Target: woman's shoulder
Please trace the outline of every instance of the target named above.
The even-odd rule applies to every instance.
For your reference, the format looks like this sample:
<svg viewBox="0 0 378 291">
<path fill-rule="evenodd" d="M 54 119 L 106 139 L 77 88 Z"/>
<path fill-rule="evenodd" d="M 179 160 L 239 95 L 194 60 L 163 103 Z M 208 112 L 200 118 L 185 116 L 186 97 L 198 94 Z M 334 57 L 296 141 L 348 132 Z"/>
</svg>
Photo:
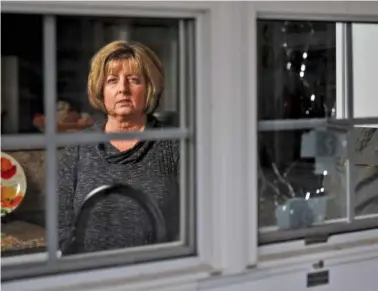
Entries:
<svg viewBox="0 0 378 291">
<path fill-rule="evenodd" d="M 180 150 L 180 141 L 178 140 L 167 140 L 163 139 L 161 140 L 157 140 L 155 141 L 155 145 L 159 150 L 168 152 L 173 153 L 178 153 Z"/>
<path fill-rule="evenodd" d="M 164 115 L 160 114 L 156 114 L 154 115 L 149 115 L 148 118 L 148 127 L 151 128 L 160 130 L 169 129 L 175 128 L 175 126 L 172 122 L 172 117 L 168 121 L 168 117 Z M 166 148 L 171 150 L 173 152 L 178 152 L 180 147 L 180 141 L 178 140 L 159 140 L 158 144 Z"/>
<path fill-rule="evenodd" d="M 180 154 L 180 142 L 177 140 L 158 140 L 154 142 L 155 153 L 154 154 L 157 159 L 158 155 L 165 163 L 169 163 L 171 165 L 175 167 L 178 165 Z"/>
<path fill-rule="evenodd" d="M 180 150 L 180 141 L 178 140 L 159 140 L 158 143 L 164 148 L 172 152 L 179 152 Z"/>
<path fill-rule="evenodd" d="M 79 152 L 79 145 L 68 145 L 64 147 L 58 149 L 58 154 L 59 152 L 60 157 L 66 159 L 75 158 L 78 156 Z"/>
<path fill-rule="evenodd" d="M 92 144 L 83 144 L 79 143 L 77 144 L 73 144 L 67 145 L 63 147 L 58 150 L 60 158 L 60 159 L 64 159 L 68 161 L 77 161 L 83 156 L 93 153 L 94 145 Z"/>
<path fill-rule="evenodd" d="M 96 132 L 102 132 L 102 129 L 101 129 L 104 125 L 104 118 L 100 116 L 101 117 L 96 116 L 92 125 L 81 130 L 76 133 L 78 134 L 82 133 L 84 134 Z M 80 152 L 85 151 L 86 151 L 94 145 L 90 144 L 75 144 L 73 145 L 69 145 L 64 148 L 64 152 L 69 155 L 74 155 L 72 154 L 80 155 Z"/>
</svg>

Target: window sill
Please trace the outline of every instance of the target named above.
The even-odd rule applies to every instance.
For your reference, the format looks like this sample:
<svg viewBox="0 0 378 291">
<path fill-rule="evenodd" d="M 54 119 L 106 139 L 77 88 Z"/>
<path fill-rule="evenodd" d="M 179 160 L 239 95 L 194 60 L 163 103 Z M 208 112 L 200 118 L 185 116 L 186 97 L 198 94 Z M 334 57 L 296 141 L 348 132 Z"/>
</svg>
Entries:
<svg viewBox="0 0 378 291">
<path fill-rule="evenodd" d="M 353 233 L 343 234 L 331 236 L 328 242 L 310 245 L 305 245 L 303 240 L 284 243 L 280 243 L 259 247 L 259 261 L 261 265 L 272 266 L 291 264 L 296 264 L 301 262 L 329 258 L 341 258 L 353 255 L 359 255 L 363 256 L 365 252 L 372 254 L 374 252 L 378 252 L 378 232 L 377 229 L 362 231 Z"/>
<path fill-rule="evenodd" d="M 175 286 L 185 284 L 193 285 L 194 291 L 196 283 L 199 279 L 207 278 L 213 270 L 211 266 L 202 262 L 197 258 L 186 258 L 161 262 L 148 263 L 116 268 L 111 268 L 99 270 L 79 272 L 68 274 L 42 277 L 33 279 L 21 280 L 13 281 L 2 283 L 2 290 L 6 291 L 17 290 L 29 291 L 68 290 L 84 291 L 97 289 L 110 291 L 123 290 L 121 291 L 156 288 L 152 290 L 169 290 L 169 286 Z M 70 281 L 70 285 L 66 284 Z"/>
</svg>

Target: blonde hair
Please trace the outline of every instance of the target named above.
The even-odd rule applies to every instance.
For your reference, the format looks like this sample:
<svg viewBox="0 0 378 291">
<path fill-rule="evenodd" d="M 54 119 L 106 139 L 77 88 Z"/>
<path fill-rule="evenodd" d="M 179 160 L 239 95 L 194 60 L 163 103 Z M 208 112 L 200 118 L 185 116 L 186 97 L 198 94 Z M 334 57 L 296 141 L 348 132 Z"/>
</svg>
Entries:
<svg viewBox="0 0 378 291">
<path fill-rule="evenodd" d="M 90 71 L 88 77 L 88 95 L 90 103 L 94 108 L 99 109 L 106 113 L 106 109 L 104 104 L 103 89 L 105 81 L 110 69 L 110 65 L 115 61 L 130 60 L 129 66 L 131 67 L 144 77 L 146 88 L 146 101 L 145 114 L 152 114 L 157 107 L 163 90 L 164 82 L 164 75 L 161 62 L 155 53 L 147 47 L 139 43 L 134 43 L 130 44 L 124 41 L 114 41 L 101 48 L 93 57 L 90 64 Z"/>
</svg>

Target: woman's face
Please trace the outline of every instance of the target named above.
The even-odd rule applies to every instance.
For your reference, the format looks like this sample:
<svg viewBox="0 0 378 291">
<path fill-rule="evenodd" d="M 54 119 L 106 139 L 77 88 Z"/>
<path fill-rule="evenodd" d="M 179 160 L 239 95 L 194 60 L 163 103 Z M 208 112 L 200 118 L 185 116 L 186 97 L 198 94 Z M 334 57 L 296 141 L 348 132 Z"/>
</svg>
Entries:
<svg viewBox="0 0 378 291">
<path fill-rule="evenodd" d="M 136 68 L 137 67 L 133 61 L 134 60 L 116 60 L 118 61 L 113 61 L 109 64 L 108 73 L 106 77 L 103 90 L 104 100 L 104 104 L 107 111 L 108 115 L 113 116 L 131 117 L 132 116 L 145 114 L 144 113 L 146 98 L 146 89 L 145 82 L 143 78 Z"/>
</svg>

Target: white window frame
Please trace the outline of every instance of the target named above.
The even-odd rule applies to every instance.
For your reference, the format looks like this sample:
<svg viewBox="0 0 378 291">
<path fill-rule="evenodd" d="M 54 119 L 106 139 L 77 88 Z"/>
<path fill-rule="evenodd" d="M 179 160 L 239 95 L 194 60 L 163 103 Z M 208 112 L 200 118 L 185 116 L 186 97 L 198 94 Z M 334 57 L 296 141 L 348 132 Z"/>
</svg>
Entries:
<svg viewBox="0 0 378 291">
<path fill-rule="evenodd" d="M 314 259 L 314 253 L 318 260 L 321 254 L 321 258 L 338 257 L 342 257 L 348 254 L 358 252 L 360 248 L 368 247 L 373 257 L 377 253 L 378 249 L 377 245 L 378 229 L 371 229 L 373 230 L 359 231 L 336 235 L 332 235 L 327 242 L 310 245 L 305 245 L 304 239 L 281 243 L 273 243 L 269 245 L 258 247 L 258 266 L 274 266 L 291 264 L 306 261 L 310 261 Z M 378 17 L 375 12 L 378 8 L 378 3 L 370 2 L 350 2 L 346 1 L 322 2 L 275 2 L 266 1 L 251 3 L 249 15 L 255 15 L 255 18 L 249 20 L 254 23 L 257 19 L 294 20 L 342 21 L 378 22 Z M 359 118 L 358 122 L 363 125 L 366 120 L 372 121 L 373 118 Z M 258 96 L 256 91 L 254 91 L 253 100 L 257 101 Z M 273 123 L 267 122 L 267 126 L 274 127 Z M 324 122 L 320 120 L 314 120 L 310 122 Z M 253 39 L 257 39 L 257 35 L 253 34 Z M 257 194 L 257 184 L 254 190 Z M 257 102 L 253 105 L 257 108 Z M 348 204 L 352 205 L 351 200 Z M 252 53 L 256 54 L 256 50 Z"/>
<path fill-rule="evenodd" d="M 250 259 L 256 257 L 257 245 L 255 210 L 249 209 L 249 205 L 255 205 L 249 177 L 256 177 L 253 167 L 245 171 L 245 152 L 251 153 L 250 149 L 257 146 L 251 138 L 243 133 L 249 130 L 249 125 L 256 126 L 253 113 L 249 124 L 245 123 L 244 116 L 248 115 L 248 108 L 244 106 L 244 96 L 249 95 L 252 84 L 248 80 L 254 80 L 253 57 L 247 59 L 252 66 L 244 66 L 245 58 L 253 48 L 244 46 L 245 35 L 249 33 L 247 28 L 241 29 L 248 18 L 247 3 L 216 2 L 74 2 L 2 2 L 2 12 L 31 13 L 50 15 L 62 14 L 77 15 L 99 15 L 153 17 L 192 17 L 196 19 L 196 65 L 198 74 L 196 78 L 196 106 L 197 142 L 196 146 L 197 212 L 197 255 L 189 258 L 180 258 L 157 262 L 142 263 L 137 265 L 72 273 L 6 282 L 2 284 L 3 290 L 42 290 L 67 287 L 68 281 L 73 291 L 101 285 L 112 290 L 124 290 L 139 287 L 157 286 L 187 281 L 189 285 L 201 278 L 216 274 L 228 274 L 237 273 L 245 269 L 246 265 L 251 265 Z M 36 144 L 47 144 L 54 129 L 52 125 L 47 129 L 46 137 L 42 135 L 32 140 Z M 66 143 L 73 135 L 61 135 L 55 140 L 56 144 Z M 3 140 L 8 147 L 17 143 L 17 139 L 8 138 Z M 14 261 L 25 261 L 37 255 L 15 257 Z M 225 41 L 225 35 L 232 36 L 232 41 Z M 49 112 L 46 117 L 53 119 L 53 113 Z M 53 101 L 44 107 L 53 108 Z M 251 154 L 248 159 L 255 159 L 255 154 Z M 52 227 L 57 221 L 47 222 Z M 55 72 L 50 79 L 54 82 Z M 48 183 L 56 185 L 56 181 Z"/>
</svg>

